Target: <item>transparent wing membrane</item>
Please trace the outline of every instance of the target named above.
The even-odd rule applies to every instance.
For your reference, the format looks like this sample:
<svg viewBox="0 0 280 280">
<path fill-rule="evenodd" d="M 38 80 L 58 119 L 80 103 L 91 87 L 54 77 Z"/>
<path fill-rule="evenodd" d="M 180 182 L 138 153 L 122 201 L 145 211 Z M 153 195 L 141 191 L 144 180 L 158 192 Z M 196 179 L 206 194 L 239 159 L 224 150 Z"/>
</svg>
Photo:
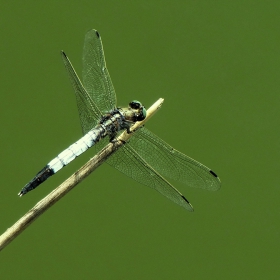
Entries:
<svg viewBox="0 0 280 280">
<path fill-rule="evenodd" d="M 160 193 L 172 201 L 188 210 L 189 211 L 193 211 L 193 207 L 182 194 L 167 181 L 141 158 L 141 157 L 130 145 L 126 145 L 121 148 L 109 158 L 108 158 L 106 162 L 126 175 L 131 178 L 140 183 L 158 191 Z"/>
<path fill-rule="evenodd" d="M 83 53 L 83 80 L 84 86 L 91 97 L 98 107 L 103 113 L 108 112 L 116 107 L 116 96 L 114 88 L 108 71 L 106 67 L 105 57 L 102 44 L 101 38 L 98 32 L 94 29 L 87 32 L 85 39 Z"/>
<path fill-rule="evenodd" d="M 70 79 L 73 88 L 75 93 L 78 110 L 83 134 L 85 134 L 96 125 L 102 116 L 101 112 L 97 106 L 87 92 L 83 86 L 70 61 L 66 54 L 62 50 L 61 55 L 62 59 Z"/>
<path fill-rule="evenodd" d="M 215 191 L 219 189 L 221 185 L 220 180 L 214 172 L 207 167 L 191 158 L 176 150 L 157 136 L 147 129 L 143 127 L 137 131 L 128 144 L 132 146 L 144 160 L 158 172 L 162 175 L 180 182 L 192 187 L 200 188 Z"/>
</svg>

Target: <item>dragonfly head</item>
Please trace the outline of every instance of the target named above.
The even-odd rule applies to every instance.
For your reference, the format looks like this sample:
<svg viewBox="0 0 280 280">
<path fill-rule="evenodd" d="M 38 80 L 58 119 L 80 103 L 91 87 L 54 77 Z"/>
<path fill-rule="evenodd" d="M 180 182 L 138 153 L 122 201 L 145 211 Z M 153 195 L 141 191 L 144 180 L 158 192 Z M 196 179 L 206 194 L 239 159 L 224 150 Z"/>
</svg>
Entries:
<svg viewBox="0 0 280 280">
<path fill-rule="evenodd" d="M 134 100 L 130 102 L 129 105 L 130 108 L 133 109 L 135 118 L 135 121 L 141 121 L 145 119 L 146 117 L 146 113 L 147 115 L 145 107 L 141 104 L 142 103 L 136 100 Z"/>
</svg>

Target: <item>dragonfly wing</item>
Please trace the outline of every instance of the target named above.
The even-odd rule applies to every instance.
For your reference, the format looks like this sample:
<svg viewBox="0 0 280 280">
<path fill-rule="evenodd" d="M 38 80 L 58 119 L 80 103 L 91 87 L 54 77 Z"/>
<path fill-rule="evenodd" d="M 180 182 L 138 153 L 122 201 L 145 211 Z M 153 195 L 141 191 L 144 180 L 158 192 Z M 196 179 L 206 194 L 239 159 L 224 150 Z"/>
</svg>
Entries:
<svg viewBox="0 0 280 280">
<path fill-rule="evenodd" d="M 83 134 L 85 134 L 97 124 L 100 120 L 102 115 L 99 109 L 93 101 L 91 97 L 84 88 L 69 59 L 63 51 L 61 53 L 62 59 L 69 76 L 72 85 L 76 96 L 76 100 L 79 113 L 80 120 L 82 128 Z"/>
<path fill-rule="evenodd" d="M 176 150 L 157 136 L 147 129 L 143 127 L 137 131 L 128 144 L 133 147 L 141 157 L 159 173 L 171 179 L 177 180 L 191 187 L 195 187 L 215 191 L 219 189 L 221 185 L 220 179 L 212 170 L 184 154 Z"/>
<path fill-rule="evenodd" d="M 108 112 L 116 107 L 116 96 L 114 88 L 108 71 L 106 67 L 105 57 L 102 44 L 101 38 L 99 34 L 96 30 L 92 29 L 86 33 L 84 44 L 83 53 L 83 80 L 84 86 L 90 96 L 94 101 L 102 112 Z"/>
<path fill-rule="evenodd" d="M 177 204 L 183 207 L 189 211 L 193 211 L 193 207 L 183 195 L 167 181 L 148 164 L 142 158 L 130 145 L 125 145 L 116 152 L 109 158 L 105 161 L 108 163 L 129 177 L 130 177 L 140 183 L 156 190 Z"/>
</svg>

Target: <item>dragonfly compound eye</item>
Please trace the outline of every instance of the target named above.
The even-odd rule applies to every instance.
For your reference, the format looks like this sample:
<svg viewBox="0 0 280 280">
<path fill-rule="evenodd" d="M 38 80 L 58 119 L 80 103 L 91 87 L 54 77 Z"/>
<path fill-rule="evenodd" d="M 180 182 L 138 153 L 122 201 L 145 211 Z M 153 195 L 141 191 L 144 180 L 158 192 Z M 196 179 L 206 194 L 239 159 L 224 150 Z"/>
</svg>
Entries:
<svg viewBox="0 0 280 280">
<path fill-rule="evenodd" d="M 137 101 L 138 100 L 134 100 L 130 102 L 129 105 L 132 109 L 140 109 L 142 106 L 141 102 Z"/>
<path fill-rule="evenodd" d="M 140 110 L 139 111 L 139 115 L 137 117 L 137 121 L 141 121 L 145 119 L 147 114 L 145 107 L 141 106 Z"/>
</svg>

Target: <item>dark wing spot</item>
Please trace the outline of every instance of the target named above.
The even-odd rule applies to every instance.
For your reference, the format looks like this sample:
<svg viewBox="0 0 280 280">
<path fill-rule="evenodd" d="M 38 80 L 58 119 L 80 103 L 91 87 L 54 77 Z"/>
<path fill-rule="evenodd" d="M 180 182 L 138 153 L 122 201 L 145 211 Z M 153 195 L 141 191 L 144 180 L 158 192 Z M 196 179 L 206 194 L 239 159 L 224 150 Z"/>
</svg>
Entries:
<svg viewBox="0 0 280 280">
<path fill-rule="evenodd" d="M 96 34 L 99 39 L 100 35 L 96 29 Z"/>
<path fill-rule="evenodd" d="M 61 53 L 66 59 L 67 57 L 67 55 L 66 54 L 62 49 Z"/>
<path fill-rule="evenodd" d="M 189 202 L 182 194 L 182 198 L 189 204 Z"/>
<path fill-rule="evenodd" d="M 215 177 L 218 177 L 217 174 L 215 174 L 212 170 L 208 171 Z"/>
</svg>

